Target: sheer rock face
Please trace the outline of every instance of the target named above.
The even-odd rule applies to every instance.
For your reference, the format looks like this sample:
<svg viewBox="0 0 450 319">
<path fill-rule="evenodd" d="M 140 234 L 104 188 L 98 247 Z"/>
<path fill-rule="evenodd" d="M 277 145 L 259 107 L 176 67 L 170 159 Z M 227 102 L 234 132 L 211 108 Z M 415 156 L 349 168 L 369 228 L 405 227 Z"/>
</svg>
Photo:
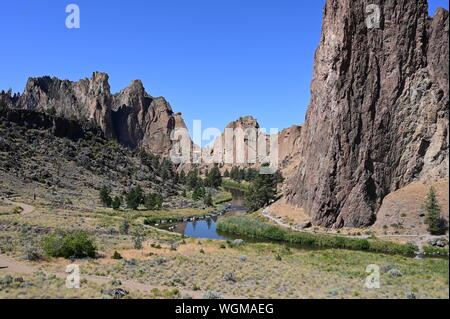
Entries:
<svg viewBox="0 0 450 319">
<path fill-rule="evenodd" d="M 93 73 L 92 79 L 85 79 L 75 82 L 48 77 L 30 78 L 27 83 L 24 93 L 16 99 L 15 107 L 31 110 L 40 109 L 44 110 L 55 109 L 57 114 L 67 118 L 82 119 L 90 119 L 99 125 L 107 138 L 114 138 L 110 105 L 111 99 L 110 88 L 108 82 L 108 75 L 101 73 Z"/>
<path fill-rule="evenodd" d="M 279 134 L 278 141 L 280 165 L 283 170 L 291 164 L 291 163 L 298 162 L 299 156 L 299 152 L 301 144 L 302 138 L 302 125 L 295 125 L 291 127 L 283 130 Z"/>
<path fill-rule="evenodd" d="M 215 139 L 213 145 L 203 147 L 201 151 L 204 155 L 204 160 L 208 163 L 206 164 L 218 163 L 224 164 L 223 170 L 232 168 L 232 166 L 241 166 L 245 167 L 255 165 L 257 159 L 258 141 L 262 136 L 259 131 L 260 126 L 256 119 L 251 116 L 244 116 L 228 124 L 222 134 Z M 229 143 L 226 143 L 226 136 L 229 136 L 230 140 Z M 242 152 L 241 157 L 238 156 L 238 152 Z M 253 153 L 250 158 L 248 156 Z M 263 138 L 266 138 L 265 134 Z"/>
<path fill-rule="evenodd" d="M 440 8 L 432 19 L 428 17 L 427 0 L 385 0 L 327 0 L 324 11 L 321 41 L 315 56 L 314 76 L 311 87 L 312 95 L 303 130 L 298 170 L 294 177 L 289 179 L 285 195 L 289 203 L 304 208 L 315 224 L 330 227 L 355 227 L 370 225 L 384 198 L 387 194 L 415 181 L 426 181 L 448 176 L 448 12 Z M 366 4 L 378 4 L 381 10 L 380 28 L 369 29 L 366 24 Z"/>
<path fill-rule="evenodd" d="M 258 167 L 264 162 L 272 161 L 271 155 L 273 150 L 271 147 L 271 135 L 268 135 L 270 129 L 260 130 L 260 126 L 257 120 L 251 116 L 244 116 L 228 124 L 223 133 L 215 139 L 214 146 L 204 147 L 203 151 L 213 158 L 214 162 L 225 164 L 222 170 L 230 169 L 234 166 L 251 167 Z M 286 168 L 290 167 L 294 164 L 298 164 L 298 158 L 301 141 L 302 125 L 295 125 L 277 133 L 278 145 L 278 164 L 283 173 Z M 235 133 L 232 142 L 231 147 L 227 147 L 225 140 L 225 135 L 226 129 L 232 129 Z M 243 137 L 243 163 L 238 160 L 237 153 L 239 148 L 237 140 Z M 231 163 L 225 162 L 227 153 L 233 154 Z M 244 132 L 243 136 L 239 136 L 238 130 Z M 260 149 L 264 145 L 265 149 Z"/>
<path fill-rule="evenodd" d="M 154 98 L 146 93 L 141 81 L 137 80 L 131 82 L 130 86 L 116 94 L 111 94 L 107 74 L 94 72 L 91 79 L 83 79 L 77 82 L 48 77 L 30 78 L 22 95 L 11 96 L 11 92 L 1 94 L 1 99 L 8 104 L 18 108 L 32 110 L 48 110 L 54 108 L 57 114 L 64 117 L 90 121 L 96 123 L 102 130 L 106 138 L 116 138 L 120 142 L 131 147 L 143 147 L 155 154 L 167 156 L 172 146 L 170 134 L 175 127 L 186 128 L 180 114 L 174 114 L 170 105 L 164 98 Z"/>
<path fill-rule="evenodd" d="M 113 96 L 113 120 L 116 135 L 121 142 L 131 147 L 142 147 L 151 151 L 152 153 L 164 156 L 168 156 L 172 143 L 170 136 L 172 131 L 177 128 L 186 128 L 180 113 L 174 114 L 169 103 L 163 97 L 154 98 L 146 93 L 141 81 L 133 81 L 130 86 Z"/>
</svg>

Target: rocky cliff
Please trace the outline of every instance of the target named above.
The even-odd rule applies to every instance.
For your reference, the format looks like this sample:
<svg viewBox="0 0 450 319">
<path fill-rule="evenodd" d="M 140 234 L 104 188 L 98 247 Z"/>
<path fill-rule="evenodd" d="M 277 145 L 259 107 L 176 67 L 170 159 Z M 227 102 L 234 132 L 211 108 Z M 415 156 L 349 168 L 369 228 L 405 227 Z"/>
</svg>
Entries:
<svg viewBox="0 0 450 319">
<path fill-rule="evenodd" d="M 222 170 L 229 169 L 234 166 L 249 167 L 259 167 L 262 163 L 270 160 L 271 151 L 269 130 L 267 128 L 264 132 L 260 130 L 260 126 L 257 120 L 251 116 L 244 116 L 228 124 L 221 135 L 215 141 L 212 147 L 206 147 L 202 150 L 215 161 L 213 162 L 224 164 Z M 278 132 L 278 161 L 279 167 L 283 170 L 293 163 L 298 163 L 298 154 L 301 138 L 302 126 L 295 125 L 291 127 Z M 231 143 L 226 144 L 226 131 L 229 130 L 232 137 Z M 243 151 L 241 156 L 238 155 L 239 150 Z M 261 148 L 264 144 L 265 152 Z M 241 136 L 239 131 L 245 133 Z"/>
<path fill-rule="evenodd" d="M 323 13 L 323 26 L 320 44 L 316 51 L 311 100 L 302 134 L 302 143 L 299 156 L 300 164 L 294 177 L 289 179 L 285 196 L 289 203 L 302 207 L 311 217 L 314 224 L 330 227 L 363 226 L 371 224 L 377 211 L 386 195 L 415 181 L 426 181 L 448 176 L 448 12 L 441 8 L 430 19 L 426 0 L 372 0 L 327 0 Z M 380 12 L 379 26 L 368 28 L 366 21 L 373 10 L 366 11 L 368 3 L 378 5 Z"/>
<path fill-rule="evenodd" d="M 132 147 L 143 147 L 155 154 L 167 156 L 172 146 L 170 134 L 176 127 L 186 127 L 180 113 L 174 114 L 169 103 L 163 97 L 155 98 L 146 93 L 141 81 L 137 80 L 131 82 L 130 86 L 115 94 L 111 93 L 107 74 L 95 72 L 90 79 L 85 79 L 75 82 L 48 77 L 30 78 L 23 93 L 13 95 L 9 92 L 2 92 L 0 98 L 7 104 L 19 109 L 53 111 L 58 115 L 68 118 L 91 121 L 98 125 L 102 130 L 106 138 L 115 138 L 123 144 Z"/>
</svg>

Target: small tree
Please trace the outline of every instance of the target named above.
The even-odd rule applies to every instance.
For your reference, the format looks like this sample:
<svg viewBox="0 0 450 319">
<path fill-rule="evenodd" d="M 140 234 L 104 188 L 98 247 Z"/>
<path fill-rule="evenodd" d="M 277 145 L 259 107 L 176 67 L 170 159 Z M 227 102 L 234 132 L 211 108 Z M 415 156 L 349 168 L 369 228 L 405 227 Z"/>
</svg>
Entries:
<svg viewBox="0 0 450 319">
<path fill-rule="evenodd" d="M 134 246 L 135 249 L 142 249 L 143 247 L 143 245 L 142 244 L 145 239 L 145 232 L 142 226 L 139 226 L 133 234 L 133 238 Z"/>
<path fill-rule="evenodd" d="M 127 207 L 131 209 L 136 210 L 143 201 L 143 194 L 142 190 L 140 186 L 137 186 L 129 191 L 126 195 L 126 199 Z"/>
<path fill-rule="evenodd" d="M 116 251 L 115 251 L 112 257 L 112 259 L 114 259 L 118 260 L 123 258 L 121 255 L 121 254 Z"/>
<path fill-rule="evenodd" d="M 110 196 L 110 190 L 105 186 L 103 186 L 100 190 L 99 194 L 100 200 L 104 206 L 109 207 L 111 207 L 112 201 L 112 200 Z"/>
<path fill-rule="evenodd" d="M 274 174 L 257 174 L 255 178 L 253 178 L 246 194 L 245 201 L 245 205 L 249 211 L 253 212 L 263 207 L 269 203 L 276 198 L 277 190 L 277 184 L 282 181 L 282 176 L 278 172 Z"/>
<path fill-rule="evenodd" d="M 447 230 L 447 222 L 441 216 L 441 208 L 439 204 L 436 196 L 436 192 L 434 188 L 435 187 L 431 187 L 427 196 L 426 203 L 425 201 L 424 209 L 426 212 L 425 224 L 427 225 L 427 230 L 433 235 L 444 235 Z"/>
<path fill-rule="evenodd" d="M 121 224 L 119 228 L 119 232 L 124 235 L 127 235 L 129 231 L 130 227 L 130 224 L 128 220 L 126 218 Z"/>
<path fill-rule="evenodd" d="M 160 210 L 162 207 L 163 199 L 161 195 L 157 194 L 150 194 L 146 196 L 145 195 L 144 204 L 148 210 Z"/>
<path fill-rule="evenodd" d="M 216 188 L 220 187 L 222 183 L 222 178 L 218 167 L 216 164 L 207 174 L 206 181 L 206 185 L 211 187 Z"/>
<path fill-rule="evenodd" d="M 46 113 L 50 115 L 55 116 L 57 113 L 56 109 L 53 105 L 52 107 L 46 110 Z"/>
<path fill-rule="evenodd" d="M 213 206 L 213 202 L 211 192 L 208 192 L 205 197 L 204 200 L 205 205 L 209 206 Z"/>
<path fill-rule="evenodd" d="M 192 199 L 196 201 L 197 201 L 205 197 L 206 192 L 204 187 L 200 186 L 197 186 L 194 190 L 192 195 Z"/>
<path fill-rule="evenodd" d="M 122 204 L 122 202 L 120 198 L 121 197 L 115 196 L 112 202 L 112 208 L 115 210 L 121 209 L 120 208 Z"/>
<path fill-rule="evenodd" d="M 2 100 L 0 100 L 0 111 L 5 110 L 7 110 L 8 106 L 7 106 L 6 102 L 5 102 Z"/>
<path fill-rule="evenodd" d="M 185 170 L 182 170 L 179 175 L 179 183 L 182 184 L 186 184 L 186 175 L 184 171 Z"/>
</svg>

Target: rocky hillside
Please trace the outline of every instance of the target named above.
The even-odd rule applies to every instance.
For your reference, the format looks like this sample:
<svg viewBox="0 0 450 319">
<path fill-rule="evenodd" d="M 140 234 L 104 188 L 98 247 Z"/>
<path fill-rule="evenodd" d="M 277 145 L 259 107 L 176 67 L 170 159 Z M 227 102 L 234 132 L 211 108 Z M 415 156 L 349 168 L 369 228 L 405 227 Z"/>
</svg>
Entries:
<svg viewBox="0 0 450 319">
<path fill-rule="evenodd" d="M 176 181 L 175 170 L 171 163 L 157 156 L 124 147 L 115 141 L 105 139 L 101 130 L 90 122 L 81 122 L 30 110 L 0 110 L 0 196 L 19 195 L 29 197 L 34 194 L 62 206 L 68 194 L 88 194 L 97 201 L 99 189 L 103 186 L 110 188 L 114 194 L 119 195 L 129 191 L 131 187 L 139 185 L 145 190 L 162 194 L 165 199 L 178 193 L 179 186 Z M 99 204 L 95 202 L 93 207 Z"/>
<path fill-rule="evenodd" d="M 288 180 L 286 196 L 289 203 L 303 208 L 312 218 L 314 224 L 330 227 L 363 226 L 373 223 L 374 217 L 386 195 L 413 182 L 433 180 L 448 177 L 448 38 L 449 34 L 448 11 L 441 8 L 430 19 L 426 0 L 371 1 L 379 6 L 381 13 L 380 28 L 367 28 L 366 0 L 327 0 L 324 10 L 322 35 L 319 47 L 316 51 L 311 100 L 302 134 L 302 143 L 299 157 L 300 163 L 295 175 Z"/>
<path fill-rule="evenodd" d="M 155 98 L 146 93 L 141 81 L 132 81 L 130 86 L 116 94 L 111 93 L 107 74 L 95 72 L 90 79 L 83 79 L 77 82 L 48 77 L 30 78 L 23 93 L 14 95 L 10 92 L 1 92 L 0 100 L 12 107 L 28 110 L 42 110 L 67 118 L 82 120 L 88 120 L 98 125 L 108 139 L 116 138 L 120 143 L 134 148 L 142 147 L 157 155 L 167 156 L 172 146 L 170 135 L 175 128 L 186 128 L 180 113 L 175 114 L 167 101 L 161 97 Z"/>
</svg>

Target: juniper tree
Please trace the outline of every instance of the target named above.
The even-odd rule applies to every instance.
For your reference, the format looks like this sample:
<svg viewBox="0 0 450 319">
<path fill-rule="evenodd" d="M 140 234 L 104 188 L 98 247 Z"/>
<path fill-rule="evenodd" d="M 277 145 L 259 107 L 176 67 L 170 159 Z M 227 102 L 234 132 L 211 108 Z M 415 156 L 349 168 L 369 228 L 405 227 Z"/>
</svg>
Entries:
<svg viewBox="0 0 450 319">
<path fill-rule="evenodd" d="M 445 235 L 447 228 L 447 222 L 441 216 L 441 208 L 439 204 L 436 196 L 436 192 L 434 188 L 435 187 L 431 187 L 427 196 L 426 203 L 425 201 L 424 209 L 426 213 L 425 223 L 427 226 L 427 230 L 433 235 Z"/>
<path fill-rule="evenodd" d="M 208 206 L 213 206 L 213 202 L 211 192 L 208 192 L 205 197 L 204 200 L 204 204 Z"/>
<path fill-rule="evenodd" d="M 121 204 L 122 206 L 122 202 L 120 198 L 121 197 L 115 196 L 112 202 L 112 207 L 115 211 L 116 210 L 120 209 Z"/>
<path fill-rule="evenodd" d="M 100 200 L 104 206 L 109 207 L 111 207 L 112 201 L 112 200 L 110 196 L 110 190 L 105 186 L 103 186 L 100 190 L 99 194 Z"/>
<path fill-rule="evenodd" d="M 277 190 L 277 186 L 282 180 L 281 174 L 277 172 L 278 173 L 272 174 L 258 174 L 252 181 L 246 194 L 245 201 L 245 205 L 249 211 L 253 212 L 263 207 L 269 203 L 276 198 Z"/>
<path fill-rule="evenodd" d="M 126 199 L 127 207 L 131 209 L 136 210 L 143 201 L 143 192 L 140 186 L 137 186 L 129 191 L 126 195 Z"/>
</svg>

